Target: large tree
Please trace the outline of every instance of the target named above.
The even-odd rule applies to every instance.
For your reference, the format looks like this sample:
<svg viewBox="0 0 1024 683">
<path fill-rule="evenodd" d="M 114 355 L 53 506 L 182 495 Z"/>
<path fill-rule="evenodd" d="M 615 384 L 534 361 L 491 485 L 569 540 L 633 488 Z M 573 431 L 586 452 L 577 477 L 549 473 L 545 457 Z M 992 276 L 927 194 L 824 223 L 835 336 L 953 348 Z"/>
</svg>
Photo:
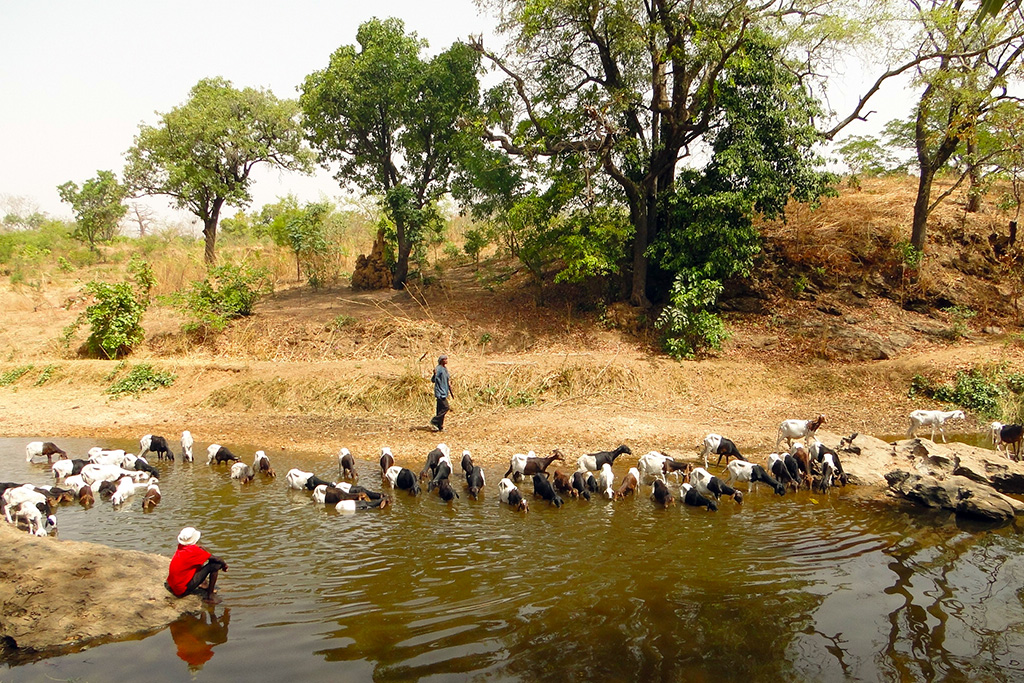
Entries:
<svg viewBox="0 0 1024 683">
<path fill-rule="evenodd" d="M 502 56 L 477 43 L 476 47 L 509 78 L 517 110 L 514 115 L 490 121 L 483 134 L 512 155 L 529 158 L 585 153 L 600 161 L 600 169 L 617 185 L 627 205 L 633 230 L 630 252 L 630 301 L 636 305 L 647 305 L 653 290 L 650 275 L 650 249 L 667 223 L 662 195 L 673 190 L 679 164 L 706 143 L 708 134 L 721 118 L 721 88 L 728 81 L 731 61 L 742 57 L 747 45 L 763 40 L 764 32 L 808 37 L 816 24 L 831 19 L 822 15 L 820 3 L 801 0 L 771 0 L 761 3 L 673 0 L 493 0 L 503 19 L 502 28 L 508 39 L 508 52 Z"/>
<path fill-rule="evenodd" d="M 76 217 L 76 227 L 72 234 L 74 238 L 87 243 L 90 249 L 95 250 L 96 242 L 108 241 L 115 236 L 120 221 L 129 209 L 124 203 L 128 193 L 127 188 L 119 182 L 112 171 L 99 170 L 96 177 L 84 182 L 80 189 L 76 183 L 69 181 L 58 187 L 58 192 L 62 200 L 71 205 Z"/>
<path fill-rule="evenodd" d="M 429 60 L 420 55 L 427 45 L 413 33 L 407 34 L 401 19 L 371 20 L 359 26 L 356 38 L 358 45 L 343 45 L 331 56 L 329 66 L 306 77 L 300 99 L 310 142 L 327 168 L 336 167 L 336 178 L 342 186 L 352 185 L 381 198 L 383 210 L 396 226 L 398 256 L 392 286 L 402 288 L 407 280 L 411 248 L 421 240 L 424 228 L 436 218 L 436 201 L 450 189 L 451 177 L 460 153 L 471 141 L 471 134 L 462 130 L 458 123 L 476 109 L 479 93 L 477 74 L 479 58 L 471 48 L 459 42 Z"/>
<path fill-rule="evenodd" d="M 313 154 L 304 146 L 297 102 L 277 99 L 270 91 L 251 88 L 235 89 L 229 81 L 219 78 L 202 79 L 192 89 L 187 102 L 162 115 L 158 126 L 141 125 L 133 146 L 127 153 L 126 182 L 139 194 L 171 196 L 178 207 L 190 211 L 204 222 L 205 261 L 212 265 L 216 260 L 216 236 L 220 212 L 225 204 L 242 208 L 250 202 L 251 171 L 258 163 L 266 163 L 282 169 L 309 172 Z"/>
<path fill-rule="evenodd" d="M 969 179 L 979 166 L 976 149 L 979 129 L 984 126 L 984 120 L 998 103 L 1016 98 L 1009 89 L 1021 75 L 1021 58 L 1024 53 L 1024 13 L 1017 7 L 980 23 L 975 20 L 975 9 L 963 0 L 948 2 L 932 0 L 925 5 L 914 1 L 919 26 L 919 52 L 938 54 L 938 58 L 921 64 L 917 77 L 924 89 L 913 113 L 913 138 L 919 171 L 918 191 L 915 203 L 910 244 L 923 251 L 927 238 L 927 221 L 931 211 L 949 192 L 933 200 L 931 194 L 935 176 L 959 149 L 967 148 L 966 175 Z"/>
</svg>

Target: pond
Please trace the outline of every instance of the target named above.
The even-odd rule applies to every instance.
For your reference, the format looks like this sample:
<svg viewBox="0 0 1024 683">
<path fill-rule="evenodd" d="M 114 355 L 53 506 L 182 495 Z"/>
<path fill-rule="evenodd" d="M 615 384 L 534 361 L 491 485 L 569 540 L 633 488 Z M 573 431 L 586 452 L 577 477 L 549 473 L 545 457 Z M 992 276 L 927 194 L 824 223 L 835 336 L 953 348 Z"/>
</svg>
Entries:
<svg viewBox="0 0 1024 683">
<path fill-rule="evenodd" d="M 88 510 L 68 504 L 59 510 L 59 537 L 171 556 L 179 529 L 189 524 L 203 530 L 202 545 L 231 564 L 218 584 L 224 601 L 200 618 L 190 617 L 154 634 L 3 669 L 3 681 L 102 680 L 369 680 L 625 681 L 894 680 L 948 679 L 1021 680 L 1024 676 L 1024 538 L 1015 525 L 994 529 L 960 528 L 953 518 L 864 500 L 841 488 L 826 496 L 804 492 L 777 497 L 763 487 L 739 506 L 723 499 L 719 512 L 683 507 L 659 509 L 644 495 L 622 501 L 569 501 L 559 510 L 537 500 L 525 516 L 498 503 L 496 485 L 505 468 L 487 467 L 483 499 L 471 501 L 459 484 L 460 499 L 448 507 L 434 494 L 413 498 L 398 491 L 392 508 L 345 515 L 312 503 L 307 493 L 287 490 L 283 473 L 296 466 L 329 478 L 338 471 L 332 457 L 268 452 L 279 477 L 245 486 L 229 479 L 227 468 L 195 463 L 160 464 L 163 501 L 153 512 L 143 513 L 140 496 L 116 511 L 106 500 Z M 23 439 L 0 439 L 0 480 L 48 482 L 45 462 L 25 464 Z M 61 439 L 58 443 L 78 457 L 93 445 L 138 451 L 137 442 Z M 359 460 L 360 482 L 379 489 L 376 461 Z M 419 471 L 424 454 L 398 454 L 398 462 Z M 253 450 L 241 444 L 225 444 L 251 464 Z M 617 481 L 631 464 L 627 455 L 615 467 Z"/>
</svg>

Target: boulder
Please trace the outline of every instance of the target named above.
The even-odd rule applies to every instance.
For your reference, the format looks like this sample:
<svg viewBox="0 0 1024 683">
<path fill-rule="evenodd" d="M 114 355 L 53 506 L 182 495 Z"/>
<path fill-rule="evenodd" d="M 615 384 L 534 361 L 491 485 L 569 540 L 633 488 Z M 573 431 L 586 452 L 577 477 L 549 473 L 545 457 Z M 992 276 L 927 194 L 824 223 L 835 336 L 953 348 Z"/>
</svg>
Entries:
<svg viewBox="0 0 1024 683">
<path fill-rule="evenodd" d="M 1024 511 L 1024 504 L 997 492 L 990 487 L 961 476 L 954 475 L 944 478 L 899 470 L 895 470 L 885 475 L 891 492 L 909 501 L 928 507 L 952 510 L 957 514 L 971 518 L 993 521 L 1007 521 Z"/>
</svg>

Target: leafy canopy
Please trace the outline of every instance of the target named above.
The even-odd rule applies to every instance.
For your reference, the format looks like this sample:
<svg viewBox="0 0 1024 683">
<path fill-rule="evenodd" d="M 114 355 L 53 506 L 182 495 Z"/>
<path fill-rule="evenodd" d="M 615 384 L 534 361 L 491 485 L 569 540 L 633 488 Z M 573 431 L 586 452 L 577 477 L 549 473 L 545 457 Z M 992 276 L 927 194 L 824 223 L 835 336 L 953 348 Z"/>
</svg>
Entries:
<svg viewBox="0 0 1024 683">
<path fill-rule="evenodd" d="M 123 203 L 128 194 L 128 189 L 119 182 L 112 171 L 97 171 L 97 177 L 85 181 L 80 189 L 75 182 L 69 181 L 57 187 L 61 200 L 71 205 L 76 217 L 76 226 L 71 237 L 88 244 L 94 251 L 96 243 L 108 241 L 115 236 L 120 221 L 129 208 Z"/>
</svg>

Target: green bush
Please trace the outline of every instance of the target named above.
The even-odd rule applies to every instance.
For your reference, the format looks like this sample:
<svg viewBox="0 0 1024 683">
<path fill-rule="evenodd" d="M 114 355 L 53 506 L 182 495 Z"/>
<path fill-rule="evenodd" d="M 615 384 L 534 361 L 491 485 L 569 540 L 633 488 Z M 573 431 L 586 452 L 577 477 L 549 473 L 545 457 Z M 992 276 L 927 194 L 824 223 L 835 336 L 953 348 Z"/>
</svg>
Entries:
<svg viewBox="0 0 1024 683">
<path fill-rule="evenodd" d="M 723 341 L 729 336 L 720 317 L 711 310 L 724 288 L 720 281 L 709 279 L 689 278 L 680 274 L 672 286 L 669 305 L 662 311 L 656 323 L 663 336 L 663 346 L 668 354 L 676 359 L 691 358 L 709 349 L 720 349 Z"/>
<path fill-rule="evenodd" d="M 24 375 L 32 370 L 34 366 L 30 364 L 30 365 L 16 367 L 6 372 L 0 373 L 0 386 L 7 386 L 14 383 Z"/>
<path fill-rule="evenodd" d="M 1007 410 L 1014 402 L 1012 394 L 1019 393 L 1018 389 L 1023 378 L 1019 375 L 1001 376 L 998 370 L 987 372 L 977 368 L 966 371 L 958 371 L 950 384 L 938 384 L 920 375 L 913 376 L 908 394 L 911 397 L 922 395 L 935 400 L 975 412 L 989 419 L 998 419 L 1007 417 Z"/>
<path fill-rule="evenodd" d="M 250 315 L 259 300 L 273 291 L 269 270 L 261 267 L 224 265 L 210 270 L 209 276 L 203 280 L 193 282 L 186 292 L 171 297 L 172 303 L 192 319 L 183 326 L 188 333 L 204 329 L 215 331 L 222 331 L 230 320 Z"/>
<path fill-rule="evenodd" d="M 35 387 L 41 386 L 50 380 L 57 368 L 56 366 L 51 364 L 46 366 L 42 371 L 34 384 Z"/>
<path fill-rule="evenodd" d="M 162 371 L 155 371 L 151 365 L 142 363 L 134 366 L 125 377 L 115 382 L 106 389 L 106 393 L 113 395 L 115 398 L 128 394 L 137 396 L 143 392 L 156 390 L 161 387 L 167 387 L 172 385 L 176 379 L 176 375 L 170 372 Z M 123 366 L 119 364 L 118 369 Z"/>
<path fill-rule="evenodd" d="M 127 354 L 145 338 L 141 321 L 150 301 L 149 293 L 154 283 L 152 271 L 146 262 L 133 258 L 129 264 L 129 270 L 135 278 L 135 284 L 127 281 L 115 283 L 92 281 L 83 286 L 85 293 L 94 298 L 94 302 L 70 325 L 63 330 L 62 339 L 65 346 L 69 345 L 76 331 L 84 322 L 88 322 L 91 332 L 86 341 L 86 348 L 89 355 L 116 359 Z"/>
</svg>

